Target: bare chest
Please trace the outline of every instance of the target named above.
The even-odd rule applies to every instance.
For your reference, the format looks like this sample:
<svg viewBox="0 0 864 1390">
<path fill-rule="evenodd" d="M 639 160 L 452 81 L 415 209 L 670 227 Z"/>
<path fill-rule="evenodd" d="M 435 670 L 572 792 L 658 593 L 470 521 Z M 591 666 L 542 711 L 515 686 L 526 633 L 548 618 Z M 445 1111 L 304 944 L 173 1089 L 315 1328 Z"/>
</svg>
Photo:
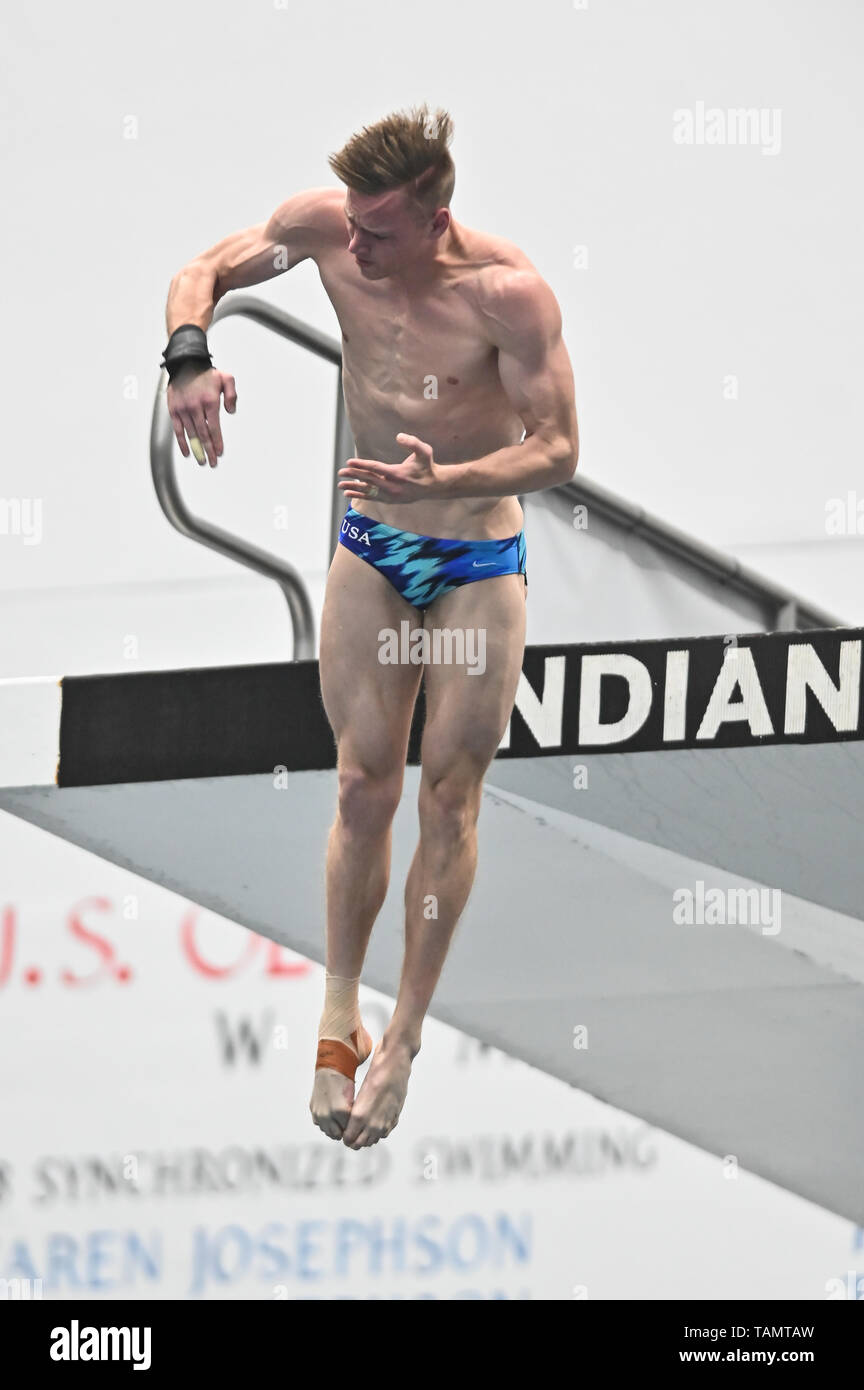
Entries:
<svg viewBox="0 0 864 1390">
<path fill-rule="evenodd" d="M 434 293 L 409 295 L 385 283 L 359 281 L 353 265 L 348 275 L 339 267 L 320 267 L 322 281 L 339 320 L 342 333 L 343 366 L 346 394 L 387 405 L 398 411 L 410 405 L 422 412 L 423 404 L 447 399 L 452 406 L 477 400 L 478 395 L 498 389 L 497 351 L 484 331 L 484 320 L 458 283 L 437 289 Z"/>
</svg>

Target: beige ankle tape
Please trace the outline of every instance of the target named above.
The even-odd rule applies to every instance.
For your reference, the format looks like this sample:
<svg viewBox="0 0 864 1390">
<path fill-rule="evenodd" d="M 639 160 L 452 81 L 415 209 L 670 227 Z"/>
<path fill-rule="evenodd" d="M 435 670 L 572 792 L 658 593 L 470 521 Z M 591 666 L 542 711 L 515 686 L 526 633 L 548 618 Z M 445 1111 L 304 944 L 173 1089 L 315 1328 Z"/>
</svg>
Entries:
<svg viewBox="0 0 864 1390">
<path fill-rule="evenodd" d="M 352 979 L 334 975 L 326 972 L 325 1002 L 318 1030 L 318 1037 L 346 1041 L 350 1039 L 352 1032 L 359 1030 L 361 1023 L 358 997 L 360 977 Z"/>
</svg>

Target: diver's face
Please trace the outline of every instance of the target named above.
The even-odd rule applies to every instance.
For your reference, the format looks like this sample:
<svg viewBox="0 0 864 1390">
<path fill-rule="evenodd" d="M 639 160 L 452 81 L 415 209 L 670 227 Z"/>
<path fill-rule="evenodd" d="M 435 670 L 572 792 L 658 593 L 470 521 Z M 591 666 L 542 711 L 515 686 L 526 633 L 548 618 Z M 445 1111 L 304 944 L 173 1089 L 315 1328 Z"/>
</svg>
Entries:
<svg viewBox="0 0 864 1390">
<path fill-rule="evenodd" d="M 407 269 L 429 251 L 429 237 L 409 209 L 401 189 L 378 195 L 365 195 L 349 190 L 345 204 L 345 214 L 348 237 L 348 252 L 354 259 L 362 276 L 368 279 L 381 279 Z"/>
</svg>

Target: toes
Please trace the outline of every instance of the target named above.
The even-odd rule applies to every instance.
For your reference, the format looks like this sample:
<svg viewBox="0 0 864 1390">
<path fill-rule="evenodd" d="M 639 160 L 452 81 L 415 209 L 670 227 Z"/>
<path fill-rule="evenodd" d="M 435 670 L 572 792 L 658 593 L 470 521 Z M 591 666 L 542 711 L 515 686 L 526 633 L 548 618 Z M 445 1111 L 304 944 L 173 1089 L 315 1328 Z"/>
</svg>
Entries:
<svg viewBox="0 0 864 1390">
<path fill-rule="evenodd" d="M 381 1138 L 386 1137 L 386 1131 L 377 1126 L 368 1125 L 360 1131 L 359 1131 L 356 1138 L 350 1141 L 346 1139 L 348 1146 L 356 1150 L 366 1147 L 370 1147 L 377 1143 Z"/>
<path fill-rule="evenodd" d="M 353 1087 L 342 1075 L 323 1068 L 317 1071 L 309 1108 L 314 1123 L 326 1136 L 334 1140 L 341 1140 L 346 1127 L 350 1119 L 354 1095 Z"/>
<path fill-rule="evenodd" d="M 329 1117 L 331 1137 L 341 1139 L 350 1118 L 350 1110 L 339 1110 L 331 1113 Z"/>
<path fill-rule="evenodd" d="M 350 1118 L 351 1110 L 349 1106 L 334 1106 L 321 1113 L 321 1118 L 331 1123 L 338 1130 L 340 1138 Z"/>
<path fill-rule="evenodd" d="M 332 1139 L 339 1139 L 342 1137 L 343 1127 L 337 1126 L 334 1116 L 326 1113 L 317 1113 L 309 1107 L 313 1119 L 313 1123 L 328 1137 Z"/>
<path fill-rule="evenodd" d="M 391 1120 L 389 1119 L 382 1124 L 374 1124 L 361 1118 L 354 1112 L 342 1136 L 344 1144 L 353 1149 L 358 1149 L 371 1146 L 388 1136 L 397 1125 L 399 1121 L 399 1113 Z"/>
</svg>

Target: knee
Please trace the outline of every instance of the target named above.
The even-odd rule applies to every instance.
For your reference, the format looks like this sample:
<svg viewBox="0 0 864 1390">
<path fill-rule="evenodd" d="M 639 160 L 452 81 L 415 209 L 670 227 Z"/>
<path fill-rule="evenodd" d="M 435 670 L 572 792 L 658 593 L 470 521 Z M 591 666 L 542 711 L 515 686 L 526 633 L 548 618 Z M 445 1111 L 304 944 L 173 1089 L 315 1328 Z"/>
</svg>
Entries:
<svg viewBox="0 0 864 1390">
<path fill-rule="evenodd" d="M 425 776 L 421 786 L 419 805 L 421 831 L 447 841 L 455 843 L 465 838 L 475 827 L 479 813 L 481 796 L 481 784 L 456 773 L 446 773 L 434 778 Z"/>
<path fill-rule="evenodd" d="M 338 783 L 338 802 L 339 816 L 343 829 L 353 835 L 378 836 L 388 829 L 393 819 L 401 795 L 402 773 L 384 776 L 372 774 L 362 767 L 348 766 L 339 768 Z"/>
</svg>

